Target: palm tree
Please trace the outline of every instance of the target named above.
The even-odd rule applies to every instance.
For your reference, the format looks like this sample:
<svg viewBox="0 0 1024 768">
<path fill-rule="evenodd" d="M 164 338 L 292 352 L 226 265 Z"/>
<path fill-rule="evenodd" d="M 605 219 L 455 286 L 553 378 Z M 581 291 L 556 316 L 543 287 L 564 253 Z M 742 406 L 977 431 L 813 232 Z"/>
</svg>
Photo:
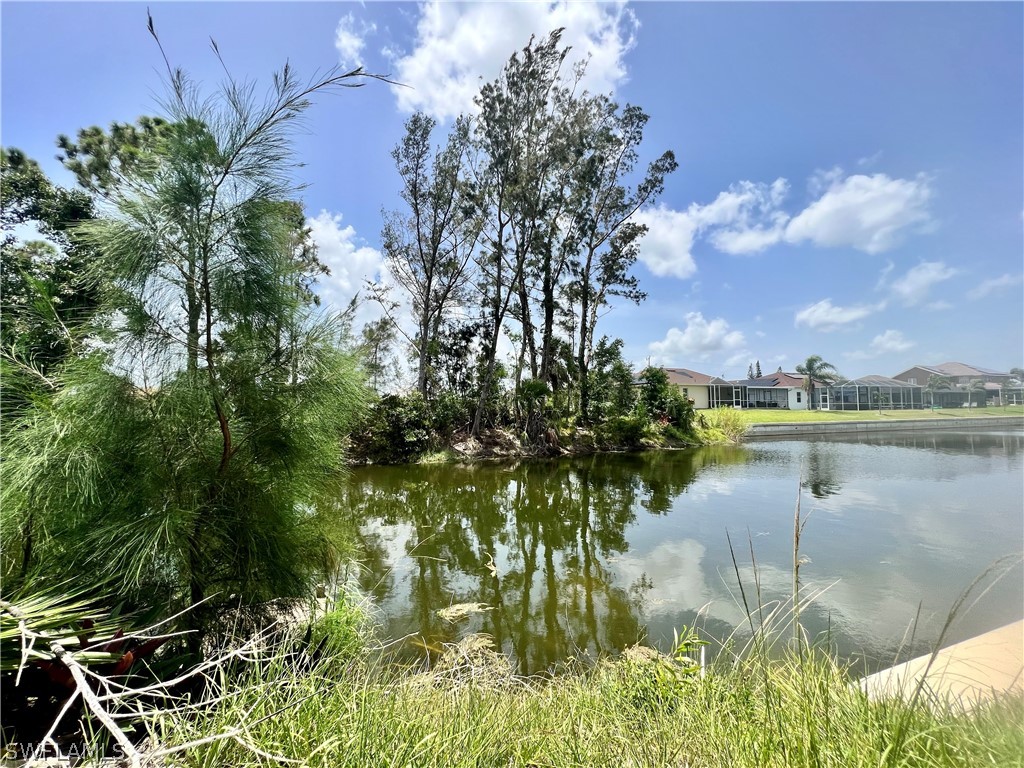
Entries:
<svg viewBox="0 0 1024 768">
<path fill-rule="evenodd" d="M 827 384 L 831 384 L 840 378 L 838 371 L 833 365 L 825 361 L 818 355 L 810 355 L 804 363 L 796 366 L 796 371 L 805 376 L 804 388 L 807 393 L 809 408 L 814 409 L 814 400 L 815 380 Z"/>
<path fill-rule="evenodd" d="M 1008 400 L 1012 397 L 1013 403 L 1016 404 L 1017 400 L 1018 391 L 1022 386 L 1022 382 L 1024 382 L 1024 369 L 1016 367 L 1009 370 L 1010 377 L 1007 381 L 1003 382 L 1001 389 L 1001 400 L 1003 405 L 1006 405 Z"/>
<path fill-rule="evenodd" d="M 929 393 L 930 397 L 931 405 L 934 406 L 934 393 L 937 391 L 948 391 L 952 388 L 948 378 L 937 374 L 929 375 L 928 381 L 924 391 Z"/>
<path fill-rule="evenodd" d="M 967 398 L 967 407 L 972 407 L 972 393 L 985 390 L 985 383 L 980 379 L 971 379 L 968 383 L 961 385 L 962 389 L 966 394 Z"/>
</svg>

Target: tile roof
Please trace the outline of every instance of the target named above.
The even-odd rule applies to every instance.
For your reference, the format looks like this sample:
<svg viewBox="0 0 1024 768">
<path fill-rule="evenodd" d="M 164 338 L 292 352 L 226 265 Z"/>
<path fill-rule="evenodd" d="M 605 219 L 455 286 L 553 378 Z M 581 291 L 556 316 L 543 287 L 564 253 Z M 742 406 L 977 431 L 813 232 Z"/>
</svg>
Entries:
<svg viewBox="0 0 1024 768">
<path fill-rule="evenodd" d="M 916 388 L 921 389 L 920 385 L 909 384 L 903 381 L 879 375 L 869 375 L 856 379 L 837 382 L 835 386 L 853 385 L 860 386 L 878 386 L 900 388 Z"/>
<path fill-rule="evenodd" d="M 663 368 L 667 375 L 670 383 L 680 386 L 686 386 L 720 384 L 727 384 L 730 383 L 718 377 L 683 368 Z"/>
<path fill-rule="evenodd" d="M 751 388 L 803 388 L 806 376 L 797 373 L 775 372 L 758 378 L 734 381 L 733 385 L 744 386 Z M 815 380 L 815 386 L 824 386 L 823 382 Z"/>
<path fill-rule="evenodd" d="M 982 376 L 991 375 L 1008 376 L 1008 373 L 969 365 L 958 362 L 947 362 L 941 364 L 929 366 L 923 365 L 913 366 L 939 375 L 959 377 L 968 376 Z"/>
</svg>

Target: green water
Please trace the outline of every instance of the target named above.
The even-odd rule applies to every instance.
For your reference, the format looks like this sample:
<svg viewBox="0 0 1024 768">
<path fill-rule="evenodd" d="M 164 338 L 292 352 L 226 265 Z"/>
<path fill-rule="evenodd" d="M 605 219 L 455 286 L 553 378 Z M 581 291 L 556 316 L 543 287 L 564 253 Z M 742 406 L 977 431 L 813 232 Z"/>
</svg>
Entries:
<svg viewBox="0 0 1024 768">
<path fill-rule="evenodd" d="M 950 606 L 971 581 L 1002 556 L 1019 556 L 1024 546 L 1024 432 L 938 432 L 892 436 L 759 442 L 741 446 L 469 466 L 366 467 L 355 470 L 342 506 L 357 534 L 362 553 L 357 581 L 377 602 L 385 636 L 402 639 L 410 657 L 473 632 L 488 632 L 526 674 L 555 669 L 569 657 L 594 658 L 643 640 L 665 648 L 677 626 L 697 626 L 709 639 L 742 641 L 750 632 L 727 537 L 732 541 L 748 605 L 756 611 L 758 589 L 764 610 L 792 595 L 793 521 L 798 485 L 808 521 L 801 540 L 803 595 L 819 594 L 803 612 L 802 624 L 812 636 L 823 636 L 839 654 L 873 667 L 892 661 L 897 652 L 918 653 L 936 638 Z M 951 642 L 1023 617 L 1024 591 L 1019 563 L 953 626 Z M 453 624 L 437 616 L 437 609 L 466 602 L 484 603 L 488 609 Z M 917 616 L 912 644 L 904 637 Z"/>
</svg>

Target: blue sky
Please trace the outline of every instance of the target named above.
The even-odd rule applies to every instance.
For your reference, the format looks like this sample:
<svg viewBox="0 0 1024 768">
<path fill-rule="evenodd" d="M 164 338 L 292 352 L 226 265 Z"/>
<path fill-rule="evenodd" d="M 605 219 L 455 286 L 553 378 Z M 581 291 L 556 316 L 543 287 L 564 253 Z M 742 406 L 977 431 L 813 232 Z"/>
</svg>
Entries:
<svg viewBox="0 0 1024 768">
<path fill-rule="evenodd" d="M 213 36 L 234 75 L 265 83 L 287 59 L 304 75 L 341 63 L 391 75 L 409 88 L 379 84 L 318 98 L 297 141 L 304 200 L 322 255 L 334 271 L 321 288 L 324 298 L 341 304 L 368 278 L 379 277 L 381 210 L 398 207 L 398 180 L 389 155 L 411 110 L 422 109 L 446 121 L 471 107 L 471 94 L 534 34 L 562 26 L 575 54 L 590 55 L 586 86 L 641 106 L 651 115 L 643 150 L 645 162 L 672 148 L 681 162 L 657 205 L 639 216 L 650 228 L 635 272 L 650 298 L 642 306 L 618 306 L 602 320 L 597 333 L 623 337 L 629 357 L 739 378 L 755 358 L 764 370 L 791 369 L 810 354 L 820 354 L 849 376 L 896 373 L 912 365 L 958 361 L 1004 370 L 1024 361 L 1024 3 L 651 3 L 625 4 L 555 3 L 318 3 L 156 3 L 151 10 L 169 58 L 213 90 L 223 74 L 208 44 Z M 157 112 L 163 60 L 146 30 L 146 6 L 133 3 L 5 3 L 2 7 L 2 142 L 38 159 L 55 180 L 71 183 L 53 156 L 55 135 Z"/>
</svg>

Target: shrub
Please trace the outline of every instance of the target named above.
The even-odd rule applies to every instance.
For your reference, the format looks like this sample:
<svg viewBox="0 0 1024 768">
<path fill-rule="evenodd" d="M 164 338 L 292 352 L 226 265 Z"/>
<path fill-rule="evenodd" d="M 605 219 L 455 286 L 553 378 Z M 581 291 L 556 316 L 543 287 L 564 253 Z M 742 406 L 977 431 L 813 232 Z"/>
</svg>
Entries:
<svg viewBox="0 0 1024 768">
<path fill-rule="evenodd" d="M 360 459 L 382 464 L 413 462 L 429 448 L 431 435 L 429 419 L 425 402 L 417 392 L 406 396 L 385 395 L 373 405 L 362 425 L 354 436 L 354 451 Z"/>
<path fill-rule="evenodd" d="M 737 409 L 726 407 L 721 407 L 710 411 L 706 411 L 697 416 L 695 432 L 702 443 L 735 442 L 743 435 L 747 428 L 747 424 L 741 412 Z"/>
<path fill-rule="evenodd" d="M 599 440 L 603 443 L 610 446 L 628 448 L 640 447 L 645 434 L 647 424 L 645 419 L 637 415 L 617 416 L 609 419 L 597 429 Z"/>
<path fill-rule="evenodd" d="M 470 400 L 453 392 L 446 391 L 437 396 L 428 406 L 430 427 L 433 432 L 435 446 L 442 446 L 447 444 L 451 436 L 469 427 L 472 417 Z"/>
<path fill-rule="evenodd" d="M 684 432 L 691 432 L 694 411 L 691 403 L 678 388 L 670 383 L 664 370 L 660 368 L 647 368 L 640 375 L 642 386 L 639 402 L 652 420 L 666 421 Z"/>
<path fill-rule="evenodd" d="M 325 613 L 313 621 L 310 628 L 311 646 L 316 647 L 322 646 L 324 651 L 333 658 L 341 660 L 349 660 L 359 655 L 366 648 L 366 638 L 369 633 L 369 618 L 365 610 L 351 597 L 343 596 Z"/>
</svg>

